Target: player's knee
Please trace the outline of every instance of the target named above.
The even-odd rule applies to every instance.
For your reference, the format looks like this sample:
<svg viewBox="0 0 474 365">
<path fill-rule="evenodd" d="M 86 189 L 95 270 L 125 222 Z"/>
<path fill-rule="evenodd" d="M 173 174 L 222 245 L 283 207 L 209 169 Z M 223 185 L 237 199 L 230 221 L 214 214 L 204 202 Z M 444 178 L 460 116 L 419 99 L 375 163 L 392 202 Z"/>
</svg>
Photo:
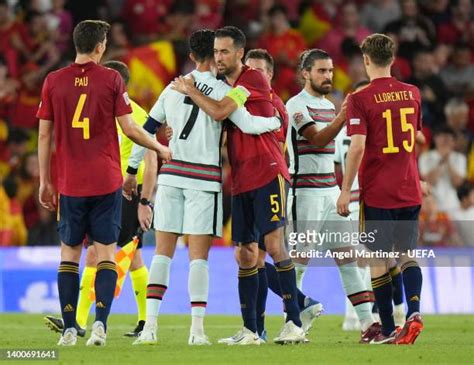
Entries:
<svg viewBox="0 0 474 365">
<path fill-rule="evenodd" d="M 239 255 L 237 262 L 238 261 L 239 262 L 239 266 L 244 268 L 253 267 L 257 265 L 258 255 L 258 249 L 256 244 L 250 244 L 246 245 L 242 245 L 238 251 Z"/>
<path fill-rule="evenodd" d="M 115 256 L 116 244 L 111 244 L 107 245 L 101 244 L 97 242 L 94 242 L 94 247 L 96 251 L 96 258 L 97 262 L 108 261 L 115 262 Z"/>
<path fill-rule="evenodd" d="M 381 259 L 370 259 L 370 266 L 371 276 L 372 278 L 376 278 L 386 274 L 388 271 L 388 264 L 387 260 Z"/>
<path fill-rule="evenodd" d="M 82 250 L 82 246 L 81 245 L 73 246 L 69 246 L 65 244 L 61 244 L 61 261 L 77 262 L 77 264 L 80 260 Z"/>
<path fill-rule="evenodd" d="M 262 268 L 265 267 L 265 263 L 266 251 L 259 249 L 258 252 L 258 257 L 257 264 L 258 268 Z"/>
</svg>

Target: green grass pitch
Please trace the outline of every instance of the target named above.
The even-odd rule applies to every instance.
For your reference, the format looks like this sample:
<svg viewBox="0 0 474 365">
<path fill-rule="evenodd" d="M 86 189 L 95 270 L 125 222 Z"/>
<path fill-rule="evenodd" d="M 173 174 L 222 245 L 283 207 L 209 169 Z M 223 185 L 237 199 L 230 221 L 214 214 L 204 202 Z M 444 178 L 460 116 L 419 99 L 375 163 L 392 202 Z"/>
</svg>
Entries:
<svg viewBox="0 0 474 365">
<path fill-rule="evenodd" d="M 134 364 L 283 364 L 340 364 L 349 363 L 353 365 L 366 364 L 474 364 L 474 316 L 453 315 L 424 316 L 425 328 L 414 346 L 362 345 L 357 344 L 359 336 L 356 332 L 345 332 L 341 330 L 342 316 L 323 315 L 316 320 L 309 336 L 311 343 L 304 345 L 282 346 L 271 343 L 260 346 L 239 346 L 233 347 L 216 344 L 218 338 L 233 335 L 239 328 L 241 321 L 239 316 L 208 316 L 205 321 L 207 333 L 214 345 L 204 347 L 189 347 L 187 342 L 190 320 L 189 316 L 178 316 L 164 315 L 159 318 L 158 344 L 153 346 L 132 346 L 132 340 L 122 335 L 134 326 L 135 317 L 131 315 L 111 315 L 109 325 L 107 346 L 103 348 L 90 348 L 85 346 L 86 339 L 80 338 L 76 347 L 60 348 L 55 345 L 59 337 L 45 326 L 41 315 L 9 314 L 0 314 L 0 349 L 59 349 L 59 359 L 40 363 L 81 364 Z M 276 336 L 282 324 L 282 317 L 278 316 L 267 317 L 267 328 L 270 339 Z M 27 363 L 16 359 L 13 363 Z M 12 363 L 10 360 L 1 363 Z"/>
</svg>

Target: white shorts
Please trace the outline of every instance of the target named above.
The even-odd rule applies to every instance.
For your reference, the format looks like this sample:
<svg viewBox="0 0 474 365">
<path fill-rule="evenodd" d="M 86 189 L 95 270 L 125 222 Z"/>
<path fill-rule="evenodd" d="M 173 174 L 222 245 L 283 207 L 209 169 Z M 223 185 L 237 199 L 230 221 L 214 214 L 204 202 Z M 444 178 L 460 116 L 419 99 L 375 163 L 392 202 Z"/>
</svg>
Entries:
<svg viewBox="0 0 474 365">
<path fill-rule="evenodd" d="M 311 192 L 298 192 L 296 196 L 290 193 L 288 197 L 288 210 L 287 214 L 289 222 L 289 232 L 305 233 L 310 240 L 313 241 L 314 236 L 314 232 L 318 233 L 317 242 L 306 242 L 304 245 L 297 244 L 301 250 L 318 249 L 323 250 L 357 246 L 358 221 L 354 221 L 351 217 L 343 217 L 337 214 L 336 204 L 340 191 L 335 189 L 327 194 L 311 194 Z"/>
<path fill-rule="evenodd" d="M 155 229 L 159 231 L 179 234 L 210 235 L 222 237 L 222 222 L 223 218 L 222 207 L 222 193 L 179 188 L 165 185 L 158 185 L 158 188 L 155 201 L 155 208 L 154 225 Z"/>
</svg>

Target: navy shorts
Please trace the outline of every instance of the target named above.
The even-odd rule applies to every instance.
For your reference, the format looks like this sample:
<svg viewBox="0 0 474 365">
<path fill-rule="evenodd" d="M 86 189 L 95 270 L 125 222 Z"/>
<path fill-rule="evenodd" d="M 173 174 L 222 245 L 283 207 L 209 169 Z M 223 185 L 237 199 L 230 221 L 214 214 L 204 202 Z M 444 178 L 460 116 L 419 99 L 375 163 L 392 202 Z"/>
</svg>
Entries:
<svg viewBox="0 0 474 365">
<path fill-rule="evenodd" d="M 395 251 L 402 252 L 416 248 L 418 239 L 418 219 L 421 206 L 415 206 L 391 209 L 378 208 L 372 207 L 362 204 L 360 213 L 361 232 L 367 233 L 367 239 L 365 246 L 372 251 L 381 250 L 385 252 L 391 252 Z"/>
<path fill-rule="evenodd" d="M 70 246 L 75 246 L 81 244 L 86 236 L 91 240 L 104 244 L 111 244 L 117 242 L 119 236 L 121 225 L 122 195 L 122 188 L 112 193 L 104 195 L 88 197 L 75 197 L 60 195 L 59 202 L 59 221 L 58 230 L 61 241 Z"/>
<path fill-rule="evenodd" d="M 261 237 L 285 225 L 286 219 L 286 192 L 288 189 L 288 184 L 283 177 L 279 176 L 266 185 L 254 190 L 236 195 L 232 197 L 232 240 L 237 244 L 246 244 L 254 242 L 258 242 Z"/>
</svg>

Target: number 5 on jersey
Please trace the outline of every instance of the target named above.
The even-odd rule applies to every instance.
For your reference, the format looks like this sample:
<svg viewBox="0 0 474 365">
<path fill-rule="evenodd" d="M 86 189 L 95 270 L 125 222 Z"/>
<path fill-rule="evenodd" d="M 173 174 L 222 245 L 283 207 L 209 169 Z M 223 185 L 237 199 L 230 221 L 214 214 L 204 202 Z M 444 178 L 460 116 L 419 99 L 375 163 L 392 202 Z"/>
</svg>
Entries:
<svg viewBox="0 0 474 365">
<path fill-rule="evenodd" d="M 87 96 L 87 94 L 81 94 L 79 98 L 78 102 L 76 106 L 72 122 L 72 127 L 75 128 L 82 128 L 83 130 L 83 139 L 87 140 L 91 138 L 90 137 L 89 118 L 85 117 L 81 120 L 80 120 Z"/>
</svg>

